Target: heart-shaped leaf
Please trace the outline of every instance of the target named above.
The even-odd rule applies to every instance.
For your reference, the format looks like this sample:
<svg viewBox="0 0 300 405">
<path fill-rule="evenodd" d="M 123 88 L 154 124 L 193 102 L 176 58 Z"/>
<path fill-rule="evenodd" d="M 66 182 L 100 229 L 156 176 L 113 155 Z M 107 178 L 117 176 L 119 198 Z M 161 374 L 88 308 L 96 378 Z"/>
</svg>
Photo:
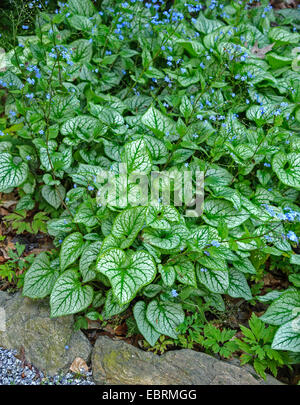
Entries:
<svg viewBox="0 0 300 405">
<path fill-rule="evenodd" d="M 140 230 L 141 230 L 145 222 L 146 207 L 134 207 L 125 210 L 118 215 L 115 220 L 111 232 L 113 236 L 121 240 L 120 247 L 124 249 L 129 247 L 132 244 Z"/>
<path fill-rule="evenodd" d="M 84 243 L 83 238 L 81 233 L 77 232 L 75 232 L 68 236 L 67 236 L 62 245 L 60 253 L 60 264 L 61 270 L 65 270 L 68 266 L 76 261 L 81 254 L 84 247 Z"/>
<path fill-rule="evenodd" d="M 55 282 L 59 275 L 59 270 L 56 266 L 51 266 L 50 260 L 47 254 L 43 252 L 35 258 L 34 262 L 25 274 L 23 291 L 23 295 L 32 298 L 43 298 L 50 294 Z"/>
<path fill-rule="evenodd" d="M 175 339 L 177 338 L 177 333 L 176 329 L 184 320 L 184 312 L 180 304 L 169 302 L 161 302 L 157 300 L 153 300 L 148 304 L 146 315 L 148 320 L 155 330 L 163 334 Z"/>
<path fill-rule="evenodd" d="M 112 249 L 105 252 L 99 259 L 97 266 L 97 270 L 103 274 L 109 279 L 113 289 L 113 293 L 120 305 L 124 305 L 132 300 L 140 289 L 151 282 L 154 278 L 156 273 L 156 267 L 154 261 L 148 252 L 138 251 L 130 256 L 120 249 Z"/>
<path fill-rule="evenodd" d="M 138 301 L 135 305 L 133 309 L 134 317 L 136 321 L 139 330 L 151 346 L 154 346 L 156 342 L 160 336 L 160 333 L 156 331 L 154 327 L 152 325 L 148 320 L 146 314 L 146 303 L 142 301 Z"/>
<path fill-rule="evenodd" d="M 79 273 L 75 270 L 68 270 L 59 277 L 56 282 L 51 293 L 50 300 L 51 313 L 51 317 L 55 317 L 62 316 L 79 312 L 83 310 L 88 307 L 91 303 L 93 298 L 93 291 L 92 287 L 88 286 L 82 286 L 79 277 Z"/>
<path fill-rule="evenodd" d="M 1 192 L 9 188 L 13 188 L 18 186 L 23 183 L 26 179 L 28 175 L 28 165 L 19 158 L 19 162 L 16 162 L 11 154 L 5 152 L 0 154 L 0 192 Z"/>
</svg>

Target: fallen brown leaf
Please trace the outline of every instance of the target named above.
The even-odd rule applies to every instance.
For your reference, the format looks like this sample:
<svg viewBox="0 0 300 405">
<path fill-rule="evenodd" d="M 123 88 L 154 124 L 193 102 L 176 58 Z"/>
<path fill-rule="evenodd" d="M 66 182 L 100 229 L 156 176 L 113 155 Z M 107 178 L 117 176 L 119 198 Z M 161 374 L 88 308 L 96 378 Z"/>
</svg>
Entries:
<svg viewBox="0 0 300 405">
<path fill-rule="evenodd" d="M 4 257 L 5 260 L 8 260 L 10 258 L 6 251 L 2 246 L 0 249 L 0 255 Z"/>
<path fill-rule="evenodd" d="M 266 46 L 262 48 L 258 48 L 258 42 L 256 41 L 254 45 L 251 49 L 251 53 L 261 59 L 263 59 L 265 58 L 265 54 L 271 50 L 273 49 L 274 43 Z"/>
<path fill-rule="evenodd" d="M 115 334 L 118 336 L 126 335 L 128 330 L 126 323 L 124 321 L 124 323 L 120 325 L 115 328 Z"/>
<path fill-rule="evenodd" d="M 2 207 L 0 207 L 0 214 L 1 216 L 5 216 L 9 214 L 9 211 L 6 209 Z"/>
<path fill-rule="evenodd" d="M 83 374 L 87 372 L 88 372 L 89 369 L 86 363 L 82 358 L 78 357 L 77 356 L 70 367 L 70 370 L 75 373 L 79 374 Z"/>
<path fill-rule="evenodd" d="M 1 206 L 7 209 L 8 208 L 12 207 L 10 206 L 16 205 L 18 201 L 14 200 L 5 200 L 7 201 L 3 200 L 5 201 L 1 201 Z"/>
</svg>

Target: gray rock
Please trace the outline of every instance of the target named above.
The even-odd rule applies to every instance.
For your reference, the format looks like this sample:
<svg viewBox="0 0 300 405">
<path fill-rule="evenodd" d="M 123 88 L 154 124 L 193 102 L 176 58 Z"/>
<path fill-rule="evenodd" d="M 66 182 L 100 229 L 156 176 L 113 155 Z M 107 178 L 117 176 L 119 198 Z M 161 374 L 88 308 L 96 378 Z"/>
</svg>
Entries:
<svg viewBox="0 0 300 405">
<path fill-rule="evenodd" d="M 114 340 L 104 336 L 98 337 L 93 350 L 88 340 L 82 332 L 73 330 L 74 318 L 69 316 L 51 319 L 49 315 L 49 307 L 48 300 L 33 300 L 24 297 L 19 293 L 12 295 L 0 291 L 0 309 L 4 307 L 6 317 L 5 330 L 0 332 L 0 346 L 10 349 L 15 349 L 19 351 L 24 348 L 26 360 L 38 369 L 51 376 L 66 371 L 76 357 L 80 357 L 88 363 L 91 355 L 93 376 L 97 384 L 146 385 L 244 385 L 277 385 L 281 383 L 269 375 L 266 382 L 258 377 L 252 367 L 239 366 L 239 361 L 221 361 L 206 354 L 186 349 L 170 351 L 161 356 L 141 350 L 120 340 Z M 32 380 L 30 375 L 28 381 Z"/>
<path fill-rule="evenodd" d="M 269 375 L 266 382 L 257 376 L 254 371 L 251 373 L 248 369 L 225 362 L 203 353 L 187 349 L 170 351 L 163 355 L 159 356 L 149 352 L 145 352 L 120 340 L 113 340 L 104 336 L 99 336 L 94 347 L 92 355 L 92 361 L 93 377 L 97 384 L 144 385 L 233 385 L 280 385 L 281 383 Z"/>
<path fill-rule="evenodd" d="M 6 316 L 6 330 L 0 333 L 0 346 L 10 349 L 20 350 L 22 346 L 24 348 L 26 360 L 49 375 L 54 375 L 61 371 L 65 371 L 77 356 L 88 362 L 90 358 L 92 347 L 85 335 L 80 331 L 74 331 L 73 327 L 74 321 L 73 316 L 69 316 L 52 319 L 50 318 L 48 300 L 34 300 L 24 297 L 19 293 L 12 295 L 2 292 L 0 295 L 0 307 L 4 307 Z"/>
</svg>

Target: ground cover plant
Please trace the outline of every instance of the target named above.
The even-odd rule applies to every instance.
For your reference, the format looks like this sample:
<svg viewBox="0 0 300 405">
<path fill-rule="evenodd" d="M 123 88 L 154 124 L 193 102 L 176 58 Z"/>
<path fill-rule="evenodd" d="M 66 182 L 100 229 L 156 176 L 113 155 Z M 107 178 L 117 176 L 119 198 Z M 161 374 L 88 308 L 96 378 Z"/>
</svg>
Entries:
<svg viewBox="0 0 300 405">
<path fill-rule="evenodd" d="M 299 362 L 300 342 L 300 253 L 299 249 L 300 129 L 300 58 L 300 9 L 274 10 L 267 2 L 241 1 L 111 1 L 69 0 L 51 11 L 44 2 L 27 2 L 12 23 L 12 39 L 4 38 L 2 44 L 0 81 L 3 109 L 0 124 L 0 193 L 11 193 L 17 186 L 20 199 L 14 213 L 6 217 L 19 232 L 47 232 L 53 239 L 56 250 L 39 254 L 24 275 L 23 295 L 35 299 L 50 297 L 51 317 L 79 314 L 78 325 L 85 326 L 88 320 L 106 322 L 117 315 L 130 314 L 127 323 L 146 340 L 144 346 L 161 353 L 173 344 L 183 347 L 198 347 L 226 358 L 237 352 L 244 363 L 250 362 L 262 377 L 267 369 L 275 374 L 278 367 Z M 178 181 L 184 172 L 191 173 L 193 194 L 198 191 L 197 172 L 204 175 L 204 202 L 202 215 L 187 215 L 190 199 L 177 204 Z M 252 316 L 249 329 L 241 327 L 242 337 L 234 337 L 238 325 L 226 327 L 228 306 L 238 304 L 258 309 L 259 317 Z M 140 175 L 149 180 L 152 172 L 165 172 L 167 180 L 153 182 L 155 193 L 144 203 Z M 265 286 L 275 273 L 283 281 L 274 288 Z M 30 224 L 21 221 L 34 210 L 35 216 Z M 170 189 L 171 199 L 166 205 L 164 195 Z"/>
</svg>

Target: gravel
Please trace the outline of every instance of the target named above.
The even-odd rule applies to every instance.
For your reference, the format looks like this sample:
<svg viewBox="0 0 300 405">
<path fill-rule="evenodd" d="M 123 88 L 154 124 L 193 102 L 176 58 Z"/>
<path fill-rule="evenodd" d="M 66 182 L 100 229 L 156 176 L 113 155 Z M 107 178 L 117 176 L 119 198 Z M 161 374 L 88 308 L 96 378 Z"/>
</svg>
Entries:
<svg viewBox="0 0 300 405">
<path fill-rule="evenodd" d="M 92 378 L 92 372 L 90 371 L 81 376 L 75 374 L 70 372 L 66 374 L 62 374 L 51 377 L 46 375 L 28 363 L 24 363 L 16 357 L 18 351 L 14 350 L 10 350 L 0 347 L 0 385 L 95 385 L 95 384 Z"/>
</svg>

